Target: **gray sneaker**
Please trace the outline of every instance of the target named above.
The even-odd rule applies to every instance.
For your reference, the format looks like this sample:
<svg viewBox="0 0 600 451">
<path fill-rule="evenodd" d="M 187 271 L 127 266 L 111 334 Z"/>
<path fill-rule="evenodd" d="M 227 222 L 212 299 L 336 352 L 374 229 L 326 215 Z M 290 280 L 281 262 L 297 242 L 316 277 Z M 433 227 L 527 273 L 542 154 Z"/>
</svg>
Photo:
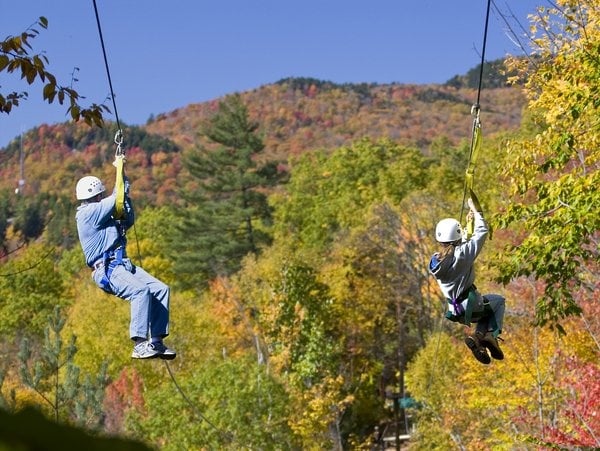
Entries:
<svg viewBox="0 0 600 451">
<path fill-rule="evenodd" d="M 156 356 L 162 359 L 169 360 L 173 360 L 176 356 L 176 352 L 168 347 L 161 341 L 159 342 L 151 343 L 149 346 L 158 353 Z"/>
<path fill-rule="evenodd" d="M 147 341 L 144 341 L 139 343 L 134 346 L 133 352 L 131 357 L 135 359 L 148 359 L 155 358 L 159 356 L 159 352 L 155 349 L 151 343 Z"/>
</svg>

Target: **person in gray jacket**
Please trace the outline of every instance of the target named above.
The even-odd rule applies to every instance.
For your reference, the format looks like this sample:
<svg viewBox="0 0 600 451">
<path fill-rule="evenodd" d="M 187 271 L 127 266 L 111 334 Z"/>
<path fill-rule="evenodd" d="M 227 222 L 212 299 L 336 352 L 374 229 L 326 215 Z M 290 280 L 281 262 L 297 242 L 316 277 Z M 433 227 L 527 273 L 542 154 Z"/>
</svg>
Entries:
<svg viewBox="0 0 600 451">
<path fill-rule="evenodd" d="M 429 264 L 429 270 L 436 280 L 448 304 L 446 319 L 468 325 L 476 323 L 475 332 L 465 338 L 465 342 L 477 360 L 485 364 L 491 363 L 490 356 L 501 361 L 504 355 L 498 344 L 498 337 L 502 331 L 505 306 L 505 298 L 496 294 L 481 295 L 474 284 L 475 275 L 474 262 L 481 251 L 488 234 L 488 226 L 481 212 L 470 197 L 467 202 L 469 207 L 468 220 L 474 220 L 474 232 L 468 240 L 463 240 L 461 224 L 453 218 L 447 218 L 438 222 L 435 233 L 436 240 L 441 246 L 441 250 L 433 255 Z"/>
<path fill-rule="evenodd" d="M 82 202 L 75 213 L 79 238 L 87 264 L 92 270 L 92 278 L 97 285 L 107 292 L 130 302 L 130 338 L 135 342 L 131 358 L 144 359 L 157 357 L 170 360 L 176 357 L 176 352 L 164 345 L 163 340 L 169 333 L 169 305 L 170 291 L 168 286 L 131 262 L 126 253 L 126 232 L 134 223 L 134 212 L 132 203 L 129 197 L 129 181 L 125 177 L 125 194 L 124 217 L 118 221 L 114 217 L 117 196 L 115 191 L 110 196 L 104 197 L 105 187 L 96 176 L 85 176 L 79 180 L 76 186 L 76 198 Z"/>
</svg>

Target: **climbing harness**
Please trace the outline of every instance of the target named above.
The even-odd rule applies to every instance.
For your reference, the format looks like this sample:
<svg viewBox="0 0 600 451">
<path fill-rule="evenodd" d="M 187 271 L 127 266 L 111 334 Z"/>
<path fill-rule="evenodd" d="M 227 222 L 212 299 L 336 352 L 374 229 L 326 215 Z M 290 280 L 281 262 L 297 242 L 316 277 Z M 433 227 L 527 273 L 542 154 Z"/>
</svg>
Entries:
<svg viewBox="0 0 600 451">
<path fill-rule="evenodd" d="M 467 325 L 470 324 L 472 316 L 474 304 L 476 302 L 477 294 L 475 285 L 473 284 L 456 298 L 446 300 L 451 307 L 452 305 L 452 310 L 448 309 L 446 314 L 446 318 L 452 321 L 459 321 Z M 466 299 L 466 307 L 462 305 Z"/>
<path fill-rule="evenodd" d="M 482 296 L 482 302 L 483 310 L 478 311 L 474 311 L 474 308 L 478 300 L 477 295 L 477 289 L 474 284 L 454 299 L 447 299 L 448 305 L 449 307 L 445 316 L 448 320 L 461 323 L 467 326 L 474 322 L 493 313 L 489 300 L 484 296 Z M 464 304 L 463 306 L 464 301 L 468 301 Z"/>
<path fill-rule="evenodd" d="M 124 258 L 126 258 L 125 247 L 124 245 L 120 245 L 115 249 L 104 252 L 103 256 L 93 264 L 93 270 L 104 267 L 104 274 L 100 282 L 101 288 L 105 291 L 111 294 L 114 294 L 110 285 L 110 278 L 114 269 L 119 265 L 124 264 Z"/>
</svg>

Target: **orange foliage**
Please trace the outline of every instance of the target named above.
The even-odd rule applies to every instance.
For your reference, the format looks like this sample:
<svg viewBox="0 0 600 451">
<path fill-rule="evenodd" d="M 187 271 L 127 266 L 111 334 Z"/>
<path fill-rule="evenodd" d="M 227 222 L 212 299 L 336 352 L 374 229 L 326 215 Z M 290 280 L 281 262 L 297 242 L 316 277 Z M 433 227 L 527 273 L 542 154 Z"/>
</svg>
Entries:
<svg viewBox="0 0 600 451">
<path fill-rule="evenodd" d="M 227 343 L 227 350 L 228 354 L 246 353 L 248 348 L 252 348 L 254 345 L 251 338 L 255 335 L 250 321 L 248 317 L 250 313 L 240 300 L 236 287 L 232 286 L 227 278 L 217 278 L 211 282 L 209 289 L 210 302 L 208 304 L 212 314 L 210 316 L 214 318 L 217 323 L 218 335 L 222 336 Z"/>
</svg>

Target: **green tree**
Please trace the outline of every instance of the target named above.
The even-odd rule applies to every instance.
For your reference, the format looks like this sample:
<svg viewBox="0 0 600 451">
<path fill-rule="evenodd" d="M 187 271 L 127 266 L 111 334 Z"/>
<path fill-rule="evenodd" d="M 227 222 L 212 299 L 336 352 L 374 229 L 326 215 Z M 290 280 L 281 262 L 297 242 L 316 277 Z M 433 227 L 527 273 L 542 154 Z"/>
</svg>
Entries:
<svg viewBox="0 0 600 451">
<path fill-rule="evenodd" d="M 33 334 L 42 334 L 48 316 L 56 305 L 66 305 L 69 301 L 64 294 L 65 288 L 63 280 L 54 263 L 55 248 L 36 243 L 27 246 L 4 264 L 0 269 L 0 332 L 13 337 L 18 331 L 26 330 Z"/>
<path fill-rule="evenodd" d="M 330 449 L 333 443 L 337 445 L 343 441 L 343 424 L 348 416 L 347 408 L 353 397 L 351 379 L 346 373 L 359 377 L 358 372 L 353 371 L 341 365 L 345 349 L 340 330 L 346 330 L 345 318 L 340 317 L 336 302 L 325 283 L 320 281 L 320 275 L 309 265 L 300 261 L 283 242 L 283 247 L 272 247 L 258 258 L 245 258 L 243 269 L 233 278 L 239 293 L 239 297 L 254 322 L 253 332 L 259 338 L 255 343 L 256 348 L 260 348 L 258 358 L 267 364 L 270 373 L 283 384 L 288 397 L 285 420 L 301 444 L 302 449 Z"/>
<path fill-rule="evenodd" d="M 337 344 L 338 338 L 333 307 L 334 302 L 326 285 L 318 281 L 314 270 L 301 264 L 287 264 L 281 271 L 280 279 L 273 286 L 273 301 L 277 308 L 274 322 L 270 324 L 269 336 L 274 354 L 284 356 L 281 363 L 283 371 L 294 374 L 294 379 L 308 385 L 314 385 L 337 369 L 340 355 Z"/>
<path fill-rule="evenodd" d="M 509 182 L 510 201 L 499 219 L 502 226 L 515 226 L 521 237 L 500 256 L 501 280 L 506 283 L 515 277 L 532 276 L 545 283 L 545 292 L 537 307 L 537 319 L 540 324 L 549 323 L 556 325 L 566 316 L 580 313 L 581 309 L 573 294 L 580 288 L 594 289 L 600 255 L 597 241 L 600 222 L 597 206 L 600 202 L 600 192 L 596 188 L 600 182 L 600 134 L 597 123 L 600 108 L 598 80 L 600 67 L 597 51 L 600 41 L 600 9 L 597 0 L 580 1 L 560 0 L 552 7 L 543 9 L 532 24 L 538 58 L 534 67 L 526 67 L 527 60 L 518 60 L 513 63 L 528 77 L 525 87 L 529 100 L 528 111 L 538 130 L 509 142 L 504 176 Z"/>
<path fill-rule="evenodd" d="M 256 157 L 262 152 L 264 145 L 257 132 L 258 124 L 249 120 L 248 112 L 239 95 L 233 95 L 220 102 L 218 111 L 208 122 L 201 132 L 211 141 L 212 146 L 202 146 L 189 153 L 184 163 L 193 180 L 194 188 L 185 190 L 180 194 L 186 202 L 186 208 L 180 211 L 180 217 L 173 235 L 174 257 L 178 274 L 187 276 L 189 281 L 203 285 L 216 276 L 232 274 L 239 269 L 243 257 L 249 253 L 257 254 L 261 247 L 270 243 L 272 239 L 264 227 L 270 224 L 271 214 L 264 188 L 272 186 L 279 181 L 276 165 L 270 162 L 259 167 Z"/>
<path fill-rule="evenodd" d="M 200 371 L 195 370 L 192 377 L 178 378 L 180 393 L 169 380 L 169 386 L 163 386 L 148 393 L 146 407 L 153 414 L 148 416 L 132 411 L 127 422 L 133 431 L 150 442 L 160 444 L 160 448 L 165 451 L 187 449 L 299 449 L 297 441 L 286 421 L 289 407 L 286 394 L 281 384 L 271 376 L 267 367 L 246 356 L 235 358 L 228 357 L 205 361 Z"/>
<path fill-rule="evenodd" d="M 66 346 L 61 337 L 61 333 L 66 320 L 62 315 L 60 308 L 56 307 L 48 322 L 42 347 L 38 349 L 33 349 L 30 340 L 26 337 L 22 340 L 19 354 L 20 366 L 20 374 L 22 382 L 37 393 L 42 401 L 42 405 L 51 412 L 52 417 L 58 422 L 71 423 L 96 429 L 102 422 L 102 403 L 104 396 L 104 389 L 107 383 L 106 374 L 106 364 L 101 369 L 94 380 L 87 375 L 82 381 L 80 370 L 73 362 L 73 358 L 77 351 L 75 344 L 76 338 L 73 334 L 70 340 Z"/>
<path fill-rule="evenodd" d="M 62 106 L 66 99 L 69 105 L 68 110 L 72 119 L 76 121 L 82 118 L 88 124 L 103 125 L 103 113 L 110 110 L 104 105 L 93 104 L 87 108 L 81 108 L 79 93 L 71 87 L 62 86 L 57 82 L 56 77 L 45 68 L 49 63 L 49 59 L 42 53 L 32 53 L 31 41 L 40 33 L 39 28 L 48 28 L 48 20 L 42 16 L 35 23 L 22 33 L 16 36 L 9 35 L 0 42 L 0 73 L 5 72 L 18 75 L 30 85 L 38 80 L 44 84 L 42 91 L 43 99 L 52 104 L 56 99 Z M 21 101 L 27 99 L 29 93 L 25 91 L 18 92 L 14 91 L 4 94 L 0 91 L 0 112 L 9 114 L 13 107 L 18 107 Z"/>
<path fill-rule="evenodd" d="M 456 444 L 456 434 L 455 421 L 449 422 L 444 417 L 445 412 L 456 402 L 456 391 L 448 389 L 456 386 L 456 381 L 461 371 L 461 362 L 458 353 L 450 352 L 456 346 L 452 341 L 451 337 L 441 331 L 431 335 L 425 347 L 419 351 L 408 367 L 406 378 L 406 385 L 412 396 L 422 405 L 422 409 L 417 411 L 416 420 L 415 449 L 419 450 L 434 449 L 452 449 Z"/>
<path fill-rule="evenodd" d="M 13 223 L 14 230 L 19 233 L 22 238 L 26 241 L 30 241 L 40 236 L 44 230 L 45 224 L 45 208 L 44 203 L 41 197 L 30 199 L 26 199 L 20 197 L 15 208 L 15 215 Z"/>
<path fill-rule="evenodd" d="M 278 234 L 297 241 L 301 246 L 320 248 L 330 243 L 339 234 L 360 223 L 366 211 L 374 203 L 388 198 L 392 203 L 398 203 L 410 192 L 426 185 L 427 180 L 425 176 L 426 165 L 425 159 L 418 150 L 404 147 L 384 139 L 374 142 L 368 139 L 362 139 L 349 146 L 337 149 L 330 156 L 324 151 L 305 154 L 295 162 L 291 179 L 287 186 L 287 194 L 274 200 L 276 207 L 276 229 Z"/>
</svg>

